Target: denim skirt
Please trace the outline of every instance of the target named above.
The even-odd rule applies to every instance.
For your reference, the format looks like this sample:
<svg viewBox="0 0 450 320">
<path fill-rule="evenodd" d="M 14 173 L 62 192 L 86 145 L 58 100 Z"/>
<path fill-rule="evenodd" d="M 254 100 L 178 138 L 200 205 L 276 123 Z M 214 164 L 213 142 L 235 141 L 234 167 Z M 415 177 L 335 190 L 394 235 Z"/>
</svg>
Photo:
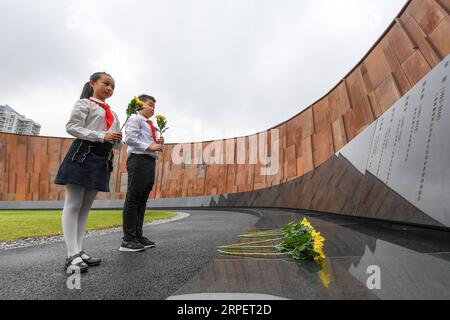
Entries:
<svg viewBox="0 0 450 320">
<path fill-rule="evenodd" d="M 59 169 L 55 180 L 55 184 L 62 185 L 73 184 L 104 192 L 109 192 L 109 182 L 111 173 L 113 170 L 113 159 L 114 153 L 112 144 L 107 142 L 103 143 L 76 139 L 72 144 Z"/>
</svg>

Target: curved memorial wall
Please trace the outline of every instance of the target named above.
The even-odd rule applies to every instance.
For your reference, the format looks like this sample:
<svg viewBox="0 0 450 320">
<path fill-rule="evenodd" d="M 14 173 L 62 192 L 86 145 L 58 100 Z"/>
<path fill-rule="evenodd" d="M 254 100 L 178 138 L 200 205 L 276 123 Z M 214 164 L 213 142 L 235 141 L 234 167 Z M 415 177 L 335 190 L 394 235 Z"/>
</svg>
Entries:
<svg viewBox="0 0 450 320">
<path fill-rule="evenodd" d="M 407 3 L 402 11 L 368 53 L 328 94 L 297 115 L 283 123 L 258 134 L 238 138 L 182 144 L 167 144 L 163 155 L 157 163 L 157 177 L 149 205 L 165 207 L 207 206 L 266 207 L 298 208 L 450 228 L 450 202 L 446 197 L 450 192 L 450 144 L 446 143 L 445 136 L 449 134 L 450 110 L 448 99 L 448 65 L 450 20 L 448 15 L 450 0 L 412 0 Z M 0 200 L 5 201 L 63 200 L 65 189 L 52 183 L 59 165 L 71 144 L 71 139 L 0 134 Z M 115 169 L 111 176 L 110 193 L 99 194 L 98 200 L 121 200 L 125 197 L 127 177 L 126 170 L 126 148 L 115 154 Z"/>
</svg>

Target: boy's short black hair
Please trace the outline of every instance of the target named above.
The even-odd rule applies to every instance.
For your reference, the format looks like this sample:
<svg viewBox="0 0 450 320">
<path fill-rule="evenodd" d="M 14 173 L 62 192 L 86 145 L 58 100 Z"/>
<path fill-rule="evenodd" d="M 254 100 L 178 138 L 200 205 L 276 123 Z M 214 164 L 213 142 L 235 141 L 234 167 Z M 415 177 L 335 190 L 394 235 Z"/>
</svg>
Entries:
<svg viewBox="0 0 450 320">
<path fill-rule="evenodd" d="M 143 94 L 138 97 L 141 101 L 145 102 L 149 100 L 151 100 L 155 103 L 156 103 L 156 99 L 152 96 L 146 95 L 147 94 Z"/>
</svg>

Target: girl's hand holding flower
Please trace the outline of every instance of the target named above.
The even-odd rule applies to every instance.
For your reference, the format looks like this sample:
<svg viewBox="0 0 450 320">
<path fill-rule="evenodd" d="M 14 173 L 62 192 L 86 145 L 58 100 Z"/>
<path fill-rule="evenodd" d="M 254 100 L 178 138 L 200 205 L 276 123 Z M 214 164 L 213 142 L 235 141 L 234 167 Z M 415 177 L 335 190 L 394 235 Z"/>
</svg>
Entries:
<svg viewBox="0 0 450 320">
<path fill-rule="evenodd" d="M 120 132 L 110 132 L 105 134 L 104 141 L 112 142 L 117 141 L 121 141 L 122 139 L 122 133 Z"/>
</svg>

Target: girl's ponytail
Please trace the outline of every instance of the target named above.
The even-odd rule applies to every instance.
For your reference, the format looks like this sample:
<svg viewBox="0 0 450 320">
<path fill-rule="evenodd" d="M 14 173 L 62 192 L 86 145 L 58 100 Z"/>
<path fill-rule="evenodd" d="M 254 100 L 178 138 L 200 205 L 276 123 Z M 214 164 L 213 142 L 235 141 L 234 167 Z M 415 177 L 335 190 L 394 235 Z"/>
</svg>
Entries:
<svg viewBox="0 0 450 320">
<path fill-rule="evenodd" d="M 80 99 L 88 99 L 92 97 L 94 92 L 93 93 L 93 88 L 91 86 L 89 80 L 84 86 L 82 90 L 82 92 L 80 96 Z"/>
</svg>

